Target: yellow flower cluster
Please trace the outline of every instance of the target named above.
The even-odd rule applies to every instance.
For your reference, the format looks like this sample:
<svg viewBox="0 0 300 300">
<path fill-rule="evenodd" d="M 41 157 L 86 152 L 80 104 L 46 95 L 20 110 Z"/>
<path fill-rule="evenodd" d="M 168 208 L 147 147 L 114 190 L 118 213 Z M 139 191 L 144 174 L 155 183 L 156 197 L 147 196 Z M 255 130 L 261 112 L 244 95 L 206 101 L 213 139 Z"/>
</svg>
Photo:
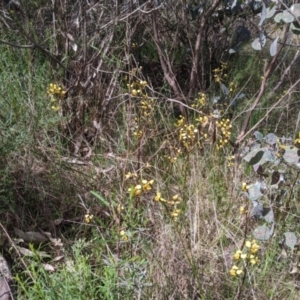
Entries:
<svg viewBox="0 0 300 300">
<path fill-rule="evenodd" d="M 207 116 L 203 116 L 196 118 L 196 120 L 199 124 L 200 125 L 204 128 L 208 123 L 209 121 L 209 117 Z"/>
<path fill-rule="evenodd" d="M 161 202 L 167 204 L 169 207 L 170 205 L 170 211 L 169 213 L 171 217 L 174 221 L 177 221 L 179 216 L 181 212 L 181 209 L 178 208 L 179 205 L 182 201 L 178 194 L 173 196 L 171 200 L 167 200 L 163 198 L 161 192 L 157 192 L 156 196 L 154 197 L 154 201 L 159 202 Z"/>
<path fill-rule="evenodd" d="M 133 137 L 134 135 L 137 139 L 141 139 L 143 135 L 143 131 L 141 130 L 135 130 L 133 133 Z"/>
<path fill-rule="evenodd" d="M 294 141 L 294 145 L 298 148 L 300 148 L 300 132 L 299 132 L 295 140 Z"/>
<path fill-rule="evenodd" d="M 124 241 L 128 241 L 128 235 L 126 231 L 124 230 L 120 230 L 119 234 L 122 240 Z"/>
<path fill-rule="evenodd" d="M 241 206 L 240 208 L 240 212 L 242 215 L 246 215 L 248 212 L 248 211 L 245 206 Z"/>
<path fill-rule="evenodd" d="M 214 76 L 214 81 L 218 83 L 221 83 L 224 79 L 225 78 L 227 77 L 226 70 L 227 72 L 227 63 L 221 62 L 221 66 L 220 67 L 213 70 Z"/>
<path fill-rule="evenodd" d="M 186 150 L 190 151 L 193 147 L 194 147 L 197 136 L 198 130 L 193 124 L 185 124 L 184 126 L 180 128 L 179 135 L 179 141 L 182 143 Z"/>
<path fill-rule="evenodd" d="M 123 212 L 125 208 L 124 207 L 120 202 L 117 206 L 117 209 L 118 213 L 122 213 Z"/>
<path fill-rule="evenodd" d="M 154 111 L 154 99 L 149 98 L 148 96 L 144 96 L 144 98 L 140 103 L 139 107 L 141 114 L 142 117 L 147 117 L 147 118 L 151 117 Z"/>
<path fill-rule="evenodd" d="M 207 102 L 207 98 L 206 94 L 202 93 L 199 92 L 198 95 L 199 96 L 195 98 L 195 103 L 191 105 L 193 106 L 191 107 L 198 109 L 198 110 L 206 106 Z"/>
<path fill-rule="evenodd" d="M 167 156 L 168 160 L 172 163 L 176 163 L 175 162 L 182 153 L 182 149 L 178 147 L 172 146 L 170 144 L 169 148 L 172 153 L 171 155 Z"/>
<path fill-rule="evenodd" d="M 128 89 L 130 94 L 135 97 L 135 96 L 139 96 L 140 97 L 145 96 L 145 89 L 147 86 L 148 85 L 146 81 L 139 80 L 141 81 L 133 81 L 132 83 L 128 83 L 127 86 Z"/>
<path fill-rule="evenodd" d="M 237 87 L 237 84 L 233 82 L 230 82 L 229 85 L 229 91 L 230 93 L 234 93 Z"/>
<path fill-rule="evenodd" d="M 128 172 L 125 176 L 126 179 L 136 178 L 139 176 L 135 173 Z"/>
<path fill-rule="evenodd" d="M 146 181 L 148 180 L 143 180 L 142 179 L 141 184 L 138 184 L 133 187 L 128 189 L 128 192 L 132 193 L 135 197 L 139 197 L 141 194 L 152 190 L 152 186 L 154 182 L 154 180 Z"/>
<path fill-rule="evenodd" d="M 249 184 L 248 186 L 246 182 L 243 182 L 242 185 L 242 191 L 247 192 L 249 188 Z"/>
<path fill-rule="evenodd" d="M 216 121 L 216 125 L 220 134 L 218 141 L 217 149 L 221 149 L 222 148 L 228 144 L 231 134 L 231 130 L 232 126 L 229 119 L 221 119 L 220 121 Z"/>
<path fill-rule="evenodd" d="M 253 241 L 247 241 L 245 242 L 245 246 L 243 250 L 237 250 L 233 256 L 233 258 L 236 262 L 236 264 L 232 266 L 232 267 L 229 272 L 231 276 L 238 276 L 244 273 L 243 269 L 248 266 L 251 265 L 256 265 L 259 261 L 257 254 L 260 248 L 260 247 L 255 240 L 251 240 Z M 237 264 L 239 264 L 243 266 L 241 267 L 237 266 Z"/>
<path fill-rule="evenodd" d="M 287 147 L 287 145 L 282 144 L 278 138 L 277 142 L 278 146 L 276 154 L 276 156 L 280 158 L 284 154 L 285 150 Z M 296 138 L 294 141 L 295 146 L 298 148 L 300 148 L 300 134 L 299 132 L 298 139 Z"/>
<path fill-rule="evenodd" d="M 234 165 L 234 161 L 235 157 L 236 156 L 232 155 L 228 157 L 227 158 L 227 165 L 228 167 L 232 167 Z"/>
<path fill-rule="evenodd" d="M 51 95 L 56 96 L 64 96 L 66 93 L 66 91 L 65 91 L 59 86 L 55 84 L 51 83 L 50 82 L 49 87 L 47 91 L 47 94 L 51 96 Z"/>
<path fill-rule="evenodd" d="M 257 254 L 257 253 L 260 248 L 261 247 L 257 244 L 256 240 L 251 240 L 253 241 L 246 241 L 245 245 L 246 247 L 247 248 L 248 248 L 251 254 Z"/>
<path fill-rule="evenodd" d="M 184 118 L 181 114 L 175 125 L 176 127 L 180 127 L 184 126 L 186 121 L 185 120 L 185 116 Z"/>
<path fill-rule="evenodd" d="M 66 93 L 67 92 L 63 90 L 62 87 L 59 86 L 55 84 L 51 83 L 50 83 L 48 88 L 47 93 L 51 98 L 50 100 L 52 104 L 51 106 L 52 110 L 57 111 L 60 109 L 60 106 L 57 100 L 57 98 L 62 98 Z"/>
<path fill-rule="evenodd" d="M 85 214 L 84 218 L 86 223 L 89 224 L 92 220 L 94 216 L 92 214 L 86 213 L 88 214 Z"/>
<path fill-rule="evenodd" d="M 229 272 L 231 276 L 238 276 L 242 274 L 243 274 L 243 270 L 238 268 L 236 265 L 234 265 Z"/>
</svg>

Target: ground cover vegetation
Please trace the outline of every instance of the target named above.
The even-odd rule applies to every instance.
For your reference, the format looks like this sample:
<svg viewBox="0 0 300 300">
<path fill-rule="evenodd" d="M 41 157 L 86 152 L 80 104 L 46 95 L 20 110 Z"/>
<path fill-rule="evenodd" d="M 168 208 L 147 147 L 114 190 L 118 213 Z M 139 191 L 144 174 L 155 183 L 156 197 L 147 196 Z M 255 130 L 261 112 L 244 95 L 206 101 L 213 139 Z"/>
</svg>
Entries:
<svg viewBox="0 0 300 300">
<path fill-rule="evenodd" d="M 299 150 L 300 146 L 298 57 L 300 53 L 298 40 L 300 7 L 295 1 L 191 1 L 187 0 L 145 1 L 130 0 L 28 1 L 2 1 L 0 12 L 0 104 L 0 160 L 0 210 L 1 218 L 0 299 L 299 299 Z"/>
</svg>

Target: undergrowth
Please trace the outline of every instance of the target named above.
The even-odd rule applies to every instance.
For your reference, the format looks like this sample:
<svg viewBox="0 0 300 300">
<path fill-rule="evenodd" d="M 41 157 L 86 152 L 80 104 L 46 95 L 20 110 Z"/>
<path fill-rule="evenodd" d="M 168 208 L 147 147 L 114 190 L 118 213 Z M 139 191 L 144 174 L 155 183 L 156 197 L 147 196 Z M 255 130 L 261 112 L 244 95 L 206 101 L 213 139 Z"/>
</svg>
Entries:
<svg viewBox="0 0 300 300">
<path fill-rule="evenodd" d="M 45 74 L 44 64 L 37 64 L 33 73 L 30 62 L 13 51 L 4 49 L 1 59 L 1 99 L 1 159 L 3 167 L 1 174 L 1 209 L 2 251 L 12 262 L 14 297 L 18 299 L 277 299 L 296 299 L 298 291 L 298 239 L 291 243 L 282 240 L 285 232 L 297 232 L 298 206 L 298 153 L 299 135 L 287 140 L 274 136 L 265 137 L 257 131 L 255 137 L 259 142 L 247 141 L 239 153 L 233 151 L 232 139 L 239 131 L 232 120 L 233 108 L 230 99 L 240 97 L 239 84 L 226 78 L 226 63 L 214 71 L 215 91 L 200 92 L 194 98 L 188 115 L 175 118 L 167 103 L 157 95 L 138 67 L 120 77 L 118 109 L 106 118 L 106 125 L 97 124 L 92 107 L 81 125 L 82 132 L 72 132 L 73 120 L 77 121 L 72 110 L 72 102 L 81 100 L 68 95 L 61 81 Z M 257 226 L 269 226 L 274 220 L 264 212 L 266 208 L 274 210 L 277 229 L 267 238 L 254 232 Z M 275 155 L 260 164 L 268 164 L 264 171 L 257 165 L 265 152 L 272 150 Z M 282 204 L 276 196 L 280 192 L 288 194 L 287 202 Z M 274 157 L 289 155 L 282 168 Z M 259 210 L 251 209 L 259 199 L 264 198 Z M 247 170 L 246 162 L 257 167 Z M 274 171 L 279 179 L 273 183 Z M 88 130 L 92 123 L 93 136 Z M 213 94 L 220 90 L 220 98 Z M 272 142 L 262 145 L 272 137 Z M 270 183 L 270 189 L 263 188 Z"/>
</svg>

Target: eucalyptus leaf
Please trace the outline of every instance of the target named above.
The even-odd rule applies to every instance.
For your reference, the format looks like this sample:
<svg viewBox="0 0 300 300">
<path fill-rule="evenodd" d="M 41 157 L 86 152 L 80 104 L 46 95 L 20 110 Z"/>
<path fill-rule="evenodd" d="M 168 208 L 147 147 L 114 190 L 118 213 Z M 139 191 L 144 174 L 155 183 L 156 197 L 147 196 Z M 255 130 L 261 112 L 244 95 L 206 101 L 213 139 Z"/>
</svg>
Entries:
<svg viewBox="0 0 300 300">
<path fill-rule="evenodd" d="M 277 23 L 281 23 L 283 20 L 283 13 L 282 12 L 277 14 L 276 15 L 274 19 L 275 22 Z"/>
<path fill-rule="evenodd" d="M 233 9 L 237 4 L 237 0 L 234 0 L 231 5 L 231 9 Z"/>
<path fill-rule="evenodd" d="M 273 162 L 276 158 L 273 153 L 273 152 L 268 149 L 267 149 L 263 151 L 263 154 L 260 160 L 253 166 L 255 171 L 257 172 L 258 169 L 260 165 L 262 165 L 266 163 L 267 162 Z M 249 163 L 250 165 L 250 162 Z"/>
<path fill-rule="evenodd" d="M 259 50 L 257 51 L 263 50 L 261 49 L 265 46 L 266 42 L 266 35 L 265 37 L 264 33 L 260 33 L 259 37 L 255 39 L 252 43 L 252 48 L 255 50 Z"/>
<path fill-rule="evenodd" d="M 253 235 L 255 239 L 263 241 L 266 241 L 270 239 L 272 233 L 269 227 L 265 225 L 263 225 L 258 227 L 253 231 Z"/>
<path fill-rule="evenodd" d="M 283 155 L 283 159 L 288 163 L 290 163 L 294 164 L 298 163 L 299 159 L 298 150 L 296 147 L 292 146 L 286 146 L 285 151 Z"/>
<path fill-rule="evenodd" d="M 272 7 L 268 7 L 267 10 L 266 19 L 271 18 L 273 17 L 276 11 L 276 7 L 275 5 Z"/>
<path fill-rule="evenodd" d="M 244 45 L 250 41 L 251 37 L 251 32 L 244 26 L 238 26 L 234 32 L 231 42 L 230 46 L 232 50 L 233 50 L 236 52 L 240 50 Z"/>
<path fill-rule="evenodd" d="M 291 24 L 290 29 L 294 34 L 299 35 L 300 33 L 300 27 L 298 27 L 295 23 L 297 22 L 295 22 Z"/>
<path fill-rule="evenodd" d="M 266 142 L 270 145 L 272 145 L 276 144 L 276 143 L 278 139 L 278 137 L 273 133 L 269 133 L 265 138 Z"/>
<path fill-rule="evenodd" d="M 240 93 L 236 95 L 235 99 L 241 99 L 245 97 L 247 95 L 243 93 Z"/>
<path fill-rule="evenodd" d="M 255 138 L 260 141 L 262 141 L 263 137 L 263 134 L 259 133 L 261 132 L 255 131 L 254 134 Z"/>
<path fill-rule="evenodd" d="M 275 222 L 274 221 L 274 212 L 272 208 L 267 208 L 267 209 L 265 208 L 263 212 L 263 218 L 264 218 L 266 222 L 271 223 Z"/>
<path fill-rule="evenodd" d="M 280 180 L 280 176 L 281 174 L 276 170 L 272 173 L 271 180 L 271 185 L 276 185 Z"/>
<path fill-rule="evenodd" d="M 250 165 L 255 165 L 259 163 L 261 164 L 261 160 L 263 157 L 265 153 L 265 151 L 259 151 L 249 162 Z"/>
<path fill-rule="evenodd" d="M 257 1 L 251 0 L 253 1 L 250 1 L 249 5 L 253 13 L 254 15 L 255 13 L 255 15 L 260 13 L 262 10 L 262 1 Z"/>
<path fill-rule="evenodd" d="M 258 220 L 259 218 L 260 220 L 263 216 L 263 213 L 264 209 L 262 204 L 256 201 L 252 202 L 255 204 L 251 210 L 251 217 L 253 217 Z"/>
<path fill-rule="evenodd" d="M 300 18 L 300 5 L 299 3 L 295 3 L 297 4 L 293 4 L 290 8 L 290 10 L 294 15 L 294 16 L 298 18 L 299 16 Z"/>
<path fill-rule="evenodd" d="M 286 23 L 291 23 L 295 20 L 294 16 L 289 12 L 290 11 L 284 10 L 282 14 L 282 21 L 284 21 Z"/>
<path fill-rule="evenodd" d="M 295 246 L 297 242 L 297 238 L 294 232 L 286 232 L 285 234 L 284 232 L 285 238 L 285 245 L 290 248 L 293 249 L 294 249 Z"/>
<path fill-rule="evenodd" d="M 271 56 L 275 56 L 277 52 L 277 48 L 278 40 L 279 37 L 277 36 L 272 43 L 270 47 L 270 54 Z"/>
<path fill-rule="evenodd" d="M 261 18 L 259 23 L 258 26 L 262 26 L 262 25 L 266 18 L 267 14 L 266 6 L 265 5 L 263 1 L 262 3 L 262 7 Z"/>
<path fill-rule="evenodd" d="M 227 85 L 221 84 L 221 87 L 223 94 L 227 96 L 229 93 L 229 89 L 225 86 Z"/>
<path fill-rule="evenodd" d="M 270 232 L 270 236 L 272 236 L 274 232 L 275 226 L 275 222 L 273 222 L 271 226 L 270 230 L 269 234 Z"/>
<path fill-rule="evenodd" d="M 264 154 L 264 151 L 260 149 L 255 149 L 253 150 L 244 157 L 244 160 L 248 162 L 250 165 L 254 165 L 260 161 Z"/>
<path fill-rule="evenodd" d="M 247 162 L 248 162 L 260 151 L 262 151 L 262 148 L 258 146 L 259 147 L 256 147 L 249 152 L 248 152 L 246 156 L 245 155 L 243 159 Z M 245 148 L 245 150 L 247 149 L 249 151 L 249 150 L 250 149 Z"/>
<path fill-rule="evenodd" d="M 259 183 L 254 183 L 256 184 L 251 184 L 248 189 L 248 198 L 252 201 L 254 206 L 258 205 L 258 203 L 257 202 L 253 202 L 259 200 L 262 196 L 263 195 L 260 190 L 261 186 L 261 184 Z"/>
</svg>

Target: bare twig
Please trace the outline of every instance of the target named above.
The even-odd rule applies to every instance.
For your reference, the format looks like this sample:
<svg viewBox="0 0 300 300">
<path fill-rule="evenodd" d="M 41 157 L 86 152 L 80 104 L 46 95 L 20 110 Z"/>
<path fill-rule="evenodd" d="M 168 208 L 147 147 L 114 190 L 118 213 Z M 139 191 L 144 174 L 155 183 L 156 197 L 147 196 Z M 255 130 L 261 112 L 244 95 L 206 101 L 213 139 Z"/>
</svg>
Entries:
<svg viewBox="0 0 300 300">
<path fill-rule="evenodd" d="M 260 88 L 259 93 L 251 107 L 246 116 L 240 133 L 236 141 L 236 148 L 242 142 L 248 133 L 246 134 L 249 123 L 253 112 L 262 98 L 264 94 L 266 87 L 267 81 L 273 70 L 276 62 L 280 53 L 283 48 L 283 46 L 282 46 L 275 55 L 270 63 L 266 68 Z M 283 40 L 287 40 L 287 34 L 290 27 L 288 23 L 286 26 Z"/>
<path fill-rule="evenodd" d="M 35 45 L 34 44 L 28 45 L 21 45 L 13 43 L 6 41 L 0 39 L 0 43 L 2 43 L 13 47 L 20 48 L 34 48 Z"/>
<path fill-rule="evenodd" d="M 178 83 L 176 79 L 176 77 L 172 69 L 170 61 L 165 57 L 167 56 L 163 54 L 163 48 L 160 40 L 158 31 L 157 26 L 157 16 L 154 12 L 152 15 L 152 27 L 154 35 L 153 37 L 158 53 L 160 62 L 165 78 L 175 94 L 175 98 L 179 100 L 181 113 L 186 116 L 186 113 L 183 105 L 181 105 L 185 100 L 184 96 Z"/>
<path fill-rule="evenodd" d="M 198 67 L 200 51 L 202 41 L 204 33 L 205 33 L 205 28 L 209 19 L 215 11 L 219 4 L 220 4 L 221 0 L 215 0 L 202 18 L 201 21 L 200 27 L 197 35 L 196 42 L 195 44 L 193 53 L 194 53 L 193 57 L 191 74 L 190 75 L 189 92 L 189 96 L 193 95 L 195 90 L 196 80 L 198 76 Z"/>
<path fill-rule="evenodd" d="M 271 106 L 262 118 L 252 127 L 245 133 L 244 133 L 243 137 L 242 141 L 243 140 L 252 132 L 267 118 L 270 114 L 280 103 L 286 96 L 290 94 L 293 89 L 300 83 L 300 79 L 298 79 L 286 92 L 283 96 L 281 96 L 279 100 Z"/>
</svg>

